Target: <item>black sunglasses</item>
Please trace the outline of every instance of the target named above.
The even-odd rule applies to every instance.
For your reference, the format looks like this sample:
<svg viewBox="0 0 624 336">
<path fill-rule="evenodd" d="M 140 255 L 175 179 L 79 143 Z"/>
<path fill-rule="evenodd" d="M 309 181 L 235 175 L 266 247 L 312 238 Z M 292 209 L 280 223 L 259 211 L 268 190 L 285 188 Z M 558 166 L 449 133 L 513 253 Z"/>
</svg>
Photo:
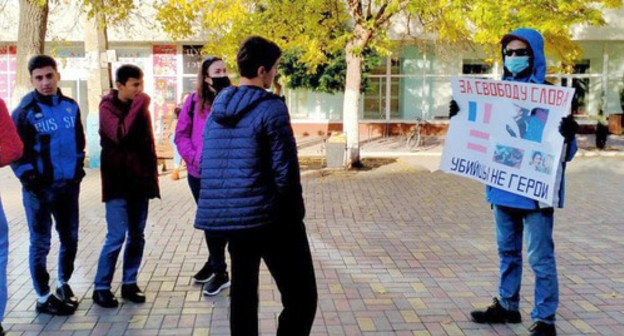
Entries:
<svg viewBox="0 0 624 336">
<path fill-rule="evenodd" d="M 511 56 L 515 54 L 517 56 L 529 56 L 530 54 L 530 50 L 526 48 L 521 48 L 523 49 L 505 49 L 503 53 L 504 53 L 505 56 Z"/>
</svg>

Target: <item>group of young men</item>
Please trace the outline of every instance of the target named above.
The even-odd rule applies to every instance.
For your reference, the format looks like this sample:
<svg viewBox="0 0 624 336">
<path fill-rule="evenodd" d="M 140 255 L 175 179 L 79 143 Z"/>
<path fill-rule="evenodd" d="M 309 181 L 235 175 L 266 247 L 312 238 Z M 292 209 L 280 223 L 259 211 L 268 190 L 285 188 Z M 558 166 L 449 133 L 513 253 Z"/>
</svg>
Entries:
<svg viewBox="0 0 624 336">
<path fill-rule="evenodd" d="M 28 68 L 34 90 L 25 96 L 13 113 L 13 120 L 24 146 L 24 155 L 11 166 L 23 185 L 22 197 L 30 234 L 29 264 L 34 287 L 38 297 L 36 308 L 38 312 L 59 315 L 72 315 L 80 303 L 69 284 L 73 271 L 78 246 L 80 185 L 84 176 L 85 134 L 78 105 L 74 100 L 64 95 L 58 87 L 60 77 L 55 60 L 48 55 L 37 55 L 29 61 Z M 150 116 L 148 111 L 149 97 L 142 93 L 143 77 L 141 70 L 133 65 L 124 65 L 117 72 L 117 88 L 104 97 L 100 105 L 100 129 L 102 149 L 102 171 L 103 199 L 105 203 L 108 231 L 99 261 L 95 282 L 94 302 L 110 308 L 116 302 L 109 291 L 118 255 L 127 235 L 127 244 L 124 256 L 122 297 L 134 302 L 145 302 L 145 297 L 137 285 L 137 274 L 141 262 L 144 242 L 143 231 L 147 215 L 148 199 L 159 196 L 155 155 Z M 53 221 L 60 240 L 58 275 L 55 294 L 51 292 L 50 276 L 47 270 L 47 258 L 50 248 Z"/>
<path fill-rule="evenodd" d="M 228 239 L 232 259 L 232 335 L 257 334 L 258 278 L 260 259 L 264 259 L 277 282 L 283 298 L 284 310 L 280 317 L 279 335 L 301 335 L 309 333 L 316 312 L 317 292 L 311 255 L 303 221 L 304 209 L 295 142 L 287 109 L 282 98 L 267 91 L 273 83 L 281 51 L 274 43 L 259 37 L 251 37 L 242 44 L 237 59 L 242 77 L 240 86 L 227 89 L 213 102 L 211 119 L 207 122 L 201 164 L 202 183 L 195 226 L 214 236 Z M 78 248 L 80 184 L 84 176 L 85 134 L 78 105 L 58 88 L 60 77 L 55 60 L 48 55 L 38 55 L 29 60 L 28 69 L 34 90 L 25 96 L 13 113 L 13 120 L 24 147 L 24 154 L 11 165 L 23 186 L 22 194 L 30 235 L 29 265 L 37 297 L 36 312 L 58 315 L 70 315 L 76 311 L 79 301 L 69 284 Z M 115 88 L 102 98 L 99 108 L 101 147 L 102 198 L 106 209 L 107 234 L 99 259 L 94 282 L 93 301 L 102 307 L 113 308 L 119 304 L 111 288 L 116 263 L 125 242 L 121 295 L 127 301 L 142 303 L 147 299 L 137 283 L 145 242 L 144 233 L 150 199 L 160 197 L 155 146 L 149 107 L 150 97 L 143 92 L 143 71 L 134 65 L 123 65 L 116 71 Z M 47 264 L 53 222 L 59 237 L 60 247 L 56 291 L 52 293 Z M 222 182 L 238 178 L 234 186 Z M 239 176 L 242 170 L 248 171 L 250 176 Z"/>
<path fill-rule="evenodd" d="M 281 51 L 274 43 L 260 37 L 250 37 L 241 45 L 237 57 L 241 85 L 224 88 L 215 98 L 204 130 L 200 164 L 201 182 L 195 226 L 210 235 L 227 238 L 232 264 L 231 303 L 230 323 L 232 335 L 258 335 L 258 278 L 260 259 L 264 260 L 280 291 L 284 308 L 279 318 L 277 335 L 309 335 L 317 308 L 317 290 L 311 254 L 303 220 L 305 214 L 296 146 L 286 105 L 281 98 L 267 91 L 273 83 Z M 24 146 L 24 155 L 11 166 L 23 185 L 23 200 L 30 232 L 30 270 L 38 298 L 36 308 L 38 312 L 60 315 L 73 314 L 79 303 L 68 283 L 73 272 L 78 243 L 79 212 L 78 199 L 81 181 L 84 176 L 85 137 L 78 105 L 58 89 L 59 74 L 54 59 L 41 54 L 32 58 L 28 66 L 34 91 L 25 96 L 12 116 Z M 136 282 L 145 243 L 144 235 L 149 199 L 160 197 L 151 120 L 148 108 L 150 99 L 143 91 L 143 73 L 137 66 L 125 65 L 116 71 L 116 88 L 101 99 L 100 116 L 102 197 L 106 207 L 107 235 L 99 260 L 94 283 L 93 301 L 102 307 L 118 307 L 118 302 L 110 288 L 117 259 L 125 241 L 121 295 L 131 302 L 145 302 L 145 296 Z M 536 275 L 535 308 L 530 316 L 535 322 L 531 329 L 532 335 L 555 335 L 555 313 L 559 301 L 552 234 L 554 209 L 525 198 L 489 186 L 486 191 L 487 201 L 493 205 L 501 267 L 500 295 L 487 310 L 471 312 L 472 320 L 478 323 L 518 323 L 522 320 L 519 311 L 523 231 L 528 243 L 529 261 Z M 505 68 L 504 79 L 544 84 L 546 69 L 541 35 L 534 30 L 520 29 L 504 37 L 501 43 Z M 46 262 L 50 247 L 52 217 L 61 242 L 56 293 L 51 292 Z M 571 118 L 564 118 L 560 130 L 567 143 L 566 159 L 571 160 L 576 147 L 574 136 L 576 124 Z M 451 102 L 451 118 L 460 111 L 456 103 Z M 558 201 L 563 204 L 563 175 Z"/>
</svg>

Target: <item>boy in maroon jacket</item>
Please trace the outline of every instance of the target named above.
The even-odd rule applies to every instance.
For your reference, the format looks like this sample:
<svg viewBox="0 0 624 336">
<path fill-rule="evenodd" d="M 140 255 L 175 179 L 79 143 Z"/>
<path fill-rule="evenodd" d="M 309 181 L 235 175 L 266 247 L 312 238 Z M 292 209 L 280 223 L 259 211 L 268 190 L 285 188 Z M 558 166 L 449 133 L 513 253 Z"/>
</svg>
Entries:
<svg viewBox="0 0 624 336">
<path fill-rule="evenodd" d="M 148 108 L 151 99 L 143 92 L 143 71 L 134 65 L 123 65 L 116 71 L 116 81 L 117 89 L 104 96 L 100 104 L 100 132 L 102 149 L 101 156 L 101 172 L 103 201 L 106 205 L 107 235 L 99 260 L 95 281 L 95 289 L 93 295 L 94 302 L 103 307 L 113 308 L 118 306 L 118 302 L 111 290 L 111 284 L 117 259 L 127 235 L 127 240 L 124 254 L 122 288 L 122 298 L 137 303 L 145 303 L 145 296 L 137 284 L 138 271 L 141 263 L 145 241 L 144 232 L 148 211 L 149 199 L 160 197 L 157 172 L 157 160 L 150 114 Z"/>
</svg>

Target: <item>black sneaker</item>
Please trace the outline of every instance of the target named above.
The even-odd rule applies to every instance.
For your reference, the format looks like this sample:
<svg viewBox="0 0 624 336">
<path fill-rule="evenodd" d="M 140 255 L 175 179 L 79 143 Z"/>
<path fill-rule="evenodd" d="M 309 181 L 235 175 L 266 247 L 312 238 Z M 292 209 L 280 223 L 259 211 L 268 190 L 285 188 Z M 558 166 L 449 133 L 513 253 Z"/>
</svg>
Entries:
<svg viewBox="0 0 624 336">
<path fill-rule="evenodd" d="M 65 303 L 70 305 L 76 309 L 78 308 L 79 302 L 77 298 L 74 294 L 71 288 L 68 284 L 64 284 L 63 286 L 59 287 L 56 289 L 56 293 L 59 299 L 60 299 Z"/>
<path fill-rule="evenodd" d="M 206 296 L 213 296 L 218 294 L 222 290 L 229 287 L 230 283 L 228 273 L 215 273 L 213 277 L 204 285 L 203 290 L 203 294 Z"/>
<path fill-rule="evenodd" d="M 0 336 L 5 336 L 5 333 L 3 328 L 1 324 L 0 325 Z"/>
<path fill-rule="evenodd" d="M 127 300 L 136 303 L 144 303 L 146 300 L 145 294 L 141 291 L 137 284 L 136 283 L 134 284 L 127 284 L 122 285 L 122 297 Z"/>
<path fill-rule="evenodd" d="M 521 323 L 521 316 L 519 311 L 513 311 L 503 308 L 497 298 L 493 298 L 493 303 L 484 311 L 471 311 L 472 322 L 483 324 L 490 323 L 488 324 L 511 323 Z"/>
<path fill-rule="evenodd" d="M 554 324 L 550 324 L 540 321 L 536 321 L 529 329 L 530 332 L 531 330 L 531 336 L 555 336 L 557 335 L 556 330 L 556 328 Z"/>
<path fill-rule="evenodd" d="M 93 301 L 100 306 L 104 308 L 115 308 L 119 305 L 118 301 L 114 295 L 110 290 L 94 290 L 93 295 Z"/>
<path fill-rule="evenodd" d="M 214 275 L 214 273 L 208 262 L 204 264 L 204 265 L 200 271 L 196 273 L 193 277 L 196 283 L 206 283 L 211 280 L 211 279 Z"/>
<path fill-rule="evenodd" d="M 38 313 L 42 313 L 46 314 L 63 316 L 72 315 L 75 311 L 74 307 L 62 301 L 54 295 L 52 293 L 48 298 L 46 302 L 43 303 L 37 302 L 36 306 L 36 310 Z"/>
</svg>

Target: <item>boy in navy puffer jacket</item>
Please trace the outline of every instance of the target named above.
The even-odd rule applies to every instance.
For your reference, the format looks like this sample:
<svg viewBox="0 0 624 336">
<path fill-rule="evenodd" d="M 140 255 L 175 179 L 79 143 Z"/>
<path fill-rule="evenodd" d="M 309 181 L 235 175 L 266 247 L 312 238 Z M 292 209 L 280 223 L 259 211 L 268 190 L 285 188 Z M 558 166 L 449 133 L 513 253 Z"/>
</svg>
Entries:
<svg viewBox="0 0 624 336">
<path fill-rule="evenodd" d="M 36 90 L 26 95 L 13 113 L 13 119 L 24 146 L 24 154 L 21 159 L 12 164 L 12 169 L 23 185 L 23 200 L 30 232 L 30 269 L 36 293 L 39 297 L 36 307 L 38 312 L 56 315 L 68 315 L 73 313 L 79 304 L 68 283 L 73 271 L 78 239 L 78 201 L 81 181 L 84 176 L 85 137 L 78 105 L 74 100 L 63 95 L 58 87 L 60 78 L 55 60 L 46 54 L 32 57 L 28 65 L 31 81 Z M 50 293 L 49 278 L 46 262 L 50 249 L 52 218 L 53 217 L 60 241 L 57 297 Z"/>
<path fill-rule="evenodd" d="M 225 88 L 214 101 L 211 114 L 204 129 L 201 162 L 201 188 L 195 227 L 214 235 L 223 235 L 228 238 L 232 265 L 230 326 L 232 335 L 258 335 L 258 281 L 260 260 L 264 260 L 280 291 L 284 308 L 280 316 L 277 335 L 309 335 L 315 315 L 317 300 L 316 284 L 311 254 L 303 221 L 304 207 L 296 147 L 287 108 L 282 99 L 266 91 L 274 80 L 281 51 L 274 43 L 259 37 L 249 37 L 238 51 L 237 61 L 241 77 L 241 86 Z"/>
</svg>

